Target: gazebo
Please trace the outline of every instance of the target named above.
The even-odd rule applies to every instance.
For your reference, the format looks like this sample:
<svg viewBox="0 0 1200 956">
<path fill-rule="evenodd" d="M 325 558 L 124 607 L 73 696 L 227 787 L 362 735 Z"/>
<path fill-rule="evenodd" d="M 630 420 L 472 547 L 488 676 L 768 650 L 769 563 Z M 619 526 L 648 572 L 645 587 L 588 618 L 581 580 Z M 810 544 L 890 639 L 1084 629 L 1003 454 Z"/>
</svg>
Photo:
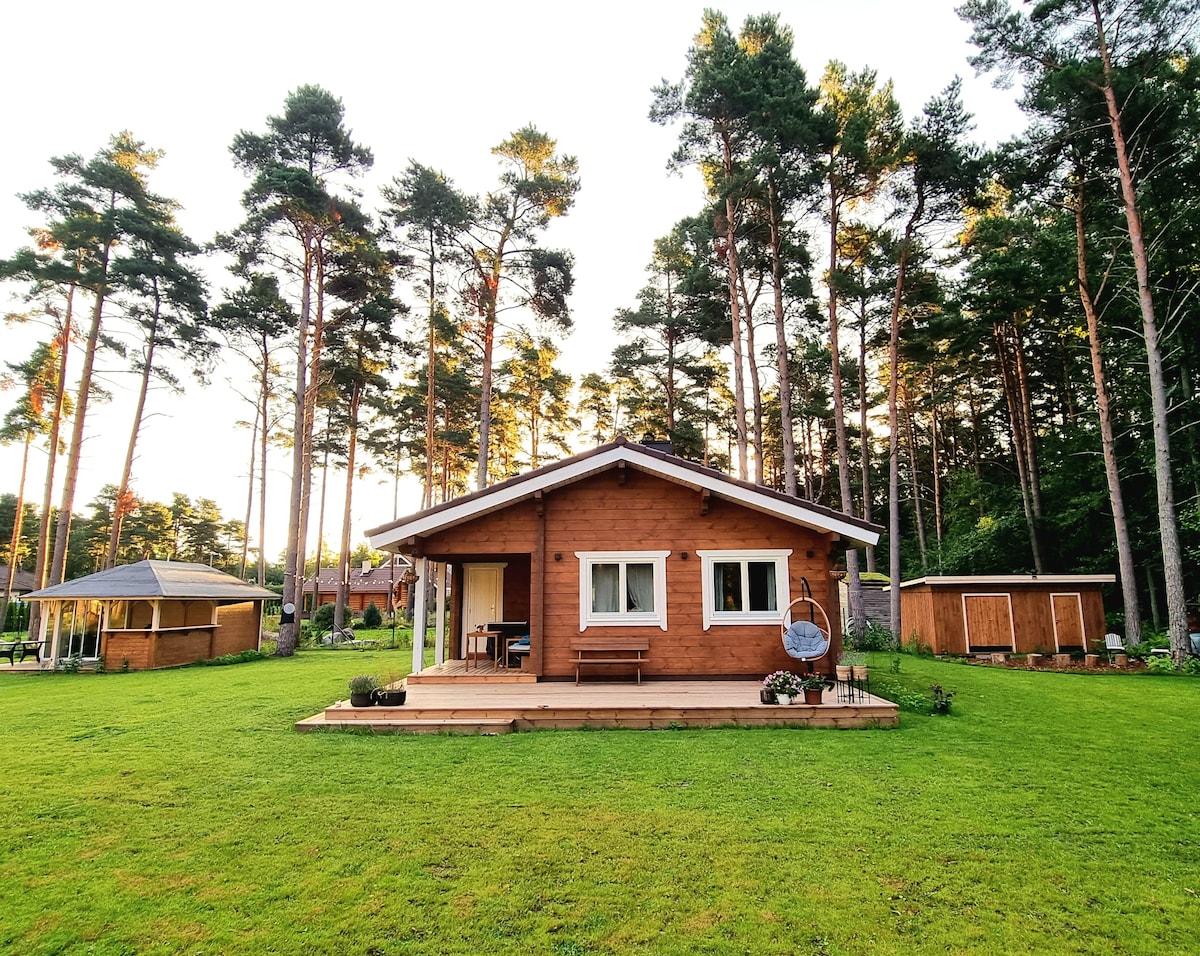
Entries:
<svg viewBox="0 0 1200 956">
<path fill-rule="evenodd" d="M 105 659 L 107 666 L 138 670 L 177 666 L 259 647 L 263 602 L 278 597 L 273 592 L 202 564 L 146 560 L 133 564 L 115 567 L 27 594 L 25 600 L 40 602 L 42 610 L 38 639 L 42 646 L 42 667 L 52 667 L 65 658 L 76 658 L 85 664 Z"/>
</svg>

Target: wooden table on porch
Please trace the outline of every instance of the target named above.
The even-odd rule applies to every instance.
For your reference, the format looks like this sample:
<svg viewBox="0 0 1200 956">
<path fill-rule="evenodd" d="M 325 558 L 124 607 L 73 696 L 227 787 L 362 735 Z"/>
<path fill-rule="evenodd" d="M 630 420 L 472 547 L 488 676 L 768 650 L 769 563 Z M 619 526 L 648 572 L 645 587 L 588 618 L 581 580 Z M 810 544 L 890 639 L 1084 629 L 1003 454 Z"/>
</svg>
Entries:
<svg viewBox="0 0 1200 956">
<path fill-rule="evenodd" d="M 472 642 L 479 638 L 492 639 L 494 640 L 500 636 L 500 632 L 483 630 L 467 631 L 465 635 L 464 652 L 464 669 L 469 671 L 471 663 L 473 651 L 471 650 Z M 485 647 L 484 656 L 487 657 L 486 642 Z M 496 642 L 492 645 L 494 647 L 500 642 Z"/>
</svg>

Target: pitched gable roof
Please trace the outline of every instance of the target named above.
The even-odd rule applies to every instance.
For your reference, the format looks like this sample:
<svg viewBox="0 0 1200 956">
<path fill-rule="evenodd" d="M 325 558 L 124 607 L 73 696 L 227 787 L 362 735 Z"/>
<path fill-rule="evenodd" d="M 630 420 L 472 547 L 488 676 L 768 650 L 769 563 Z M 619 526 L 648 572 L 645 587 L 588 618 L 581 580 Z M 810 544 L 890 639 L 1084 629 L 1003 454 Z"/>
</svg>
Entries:
<svg viewBox="0 0 1200 956">
<path fill-rule="evenodd" d="M 249 600 L 278 598 L 275 593 L 205 565 L 192 563 L 145 560 L 132 564 L 118 566 L 27 594 L 25 599 L 42 600 L 67 599 L 144 599 L 165 598 L 227 600 Z"/>
<path fill-rule="evenodd" d="M 857 546 L 877 544 L 882 527 L 753 483 L 734 479 L 719 471 L 619 438 L 613 442 L 535 470 L 368 531 L 369 543 L 376 549 L 395 549 L 408 539 L 429 535 L 531 498 L 535 494 L 571 484 L 588 476 L 624 465 L 690 487 L 711 492 L 743 506 L 819 532 L 831 532 Z"/>
</svg>

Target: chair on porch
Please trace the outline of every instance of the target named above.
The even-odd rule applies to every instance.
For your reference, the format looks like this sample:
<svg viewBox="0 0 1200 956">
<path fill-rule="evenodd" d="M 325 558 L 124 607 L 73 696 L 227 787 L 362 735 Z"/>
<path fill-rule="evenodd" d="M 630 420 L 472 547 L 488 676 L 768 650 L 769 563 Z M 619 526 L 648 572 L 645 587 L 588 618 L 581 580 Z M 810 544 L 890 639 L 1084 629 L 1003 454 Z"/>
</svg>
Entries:
<svg viewBox="0 0 1200 956">
<path fill-rule="evenodd" d="M 813 663 L 827 655 L 831 646 L 830 632 L 831 628 L 828 616 L 822 606 L 813 599 L 807 585 L 807 581 L 803 581 L 803 588 L 807 593 L 791 602 L 786 610 L 781 627 L 781 634 L 785 650 L 789 656 L 808 664 L 811 672 Z M 788 623 L 788 619 L 798 606 L 808 608 L 808 620 L 801 618 Z M 825 628 L 818 625 L 815 618 L 819 612 Z"/>
</svg>

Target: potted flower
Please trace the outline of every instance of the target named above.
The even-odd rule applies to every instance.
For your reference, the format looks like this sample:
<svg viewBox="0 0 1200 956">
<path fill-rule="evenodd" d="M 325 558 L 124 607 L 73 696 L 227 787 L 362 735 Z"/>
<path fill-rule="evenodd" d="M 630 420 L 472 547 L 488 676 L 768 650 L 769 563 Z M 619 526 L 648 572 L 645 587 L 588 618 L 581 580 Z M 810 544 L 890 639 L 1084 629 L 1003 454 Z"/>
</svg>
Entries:
<svg viewBox="0 0 1200 956">
<path fill-rule="evenodd" d="M 836 676 L 838 681 L 849 682 L 852 678 L 852 673 L 853 661 L 858 655 L 855 651 L 843 650 L 839 656 L 838 660 L 835 666 Z"/>
<path fill-rule="evenodd" d="M 764 688 L 775 695 L 778 704 L 791 705 L 792 698 L 800 694 L 800 681 L 796 675 L 787 671 L 779 670 L 768 675 L 763 682 Z"/>
<path fill-rule="evenodd" d="M 374 703 L 373 694 L 379 687 L 380 682 L 377 675 L 359 675 L 350 679 L 348 683 L 350 694 L 350 702 L 353 707 L 368 707 Z"/>
<path fill-rule="evenodd" d="M 822 695 L 826 685 L 825 678 L 819 675 L 813 674 L 807 676 L 799 681 L 799 685 L 804 695 L 805 703 L 810 705 L 822 703 Z"/>
<path fill-rule="evenodd" d="M 373 692 L 374 701 L 377 705 L 393 707 L 405 705 L 406 699 L 406 687 L 404 683 L 404 675 L 397 672 L 385 674 L 379 688 Z"/>
</svg>

